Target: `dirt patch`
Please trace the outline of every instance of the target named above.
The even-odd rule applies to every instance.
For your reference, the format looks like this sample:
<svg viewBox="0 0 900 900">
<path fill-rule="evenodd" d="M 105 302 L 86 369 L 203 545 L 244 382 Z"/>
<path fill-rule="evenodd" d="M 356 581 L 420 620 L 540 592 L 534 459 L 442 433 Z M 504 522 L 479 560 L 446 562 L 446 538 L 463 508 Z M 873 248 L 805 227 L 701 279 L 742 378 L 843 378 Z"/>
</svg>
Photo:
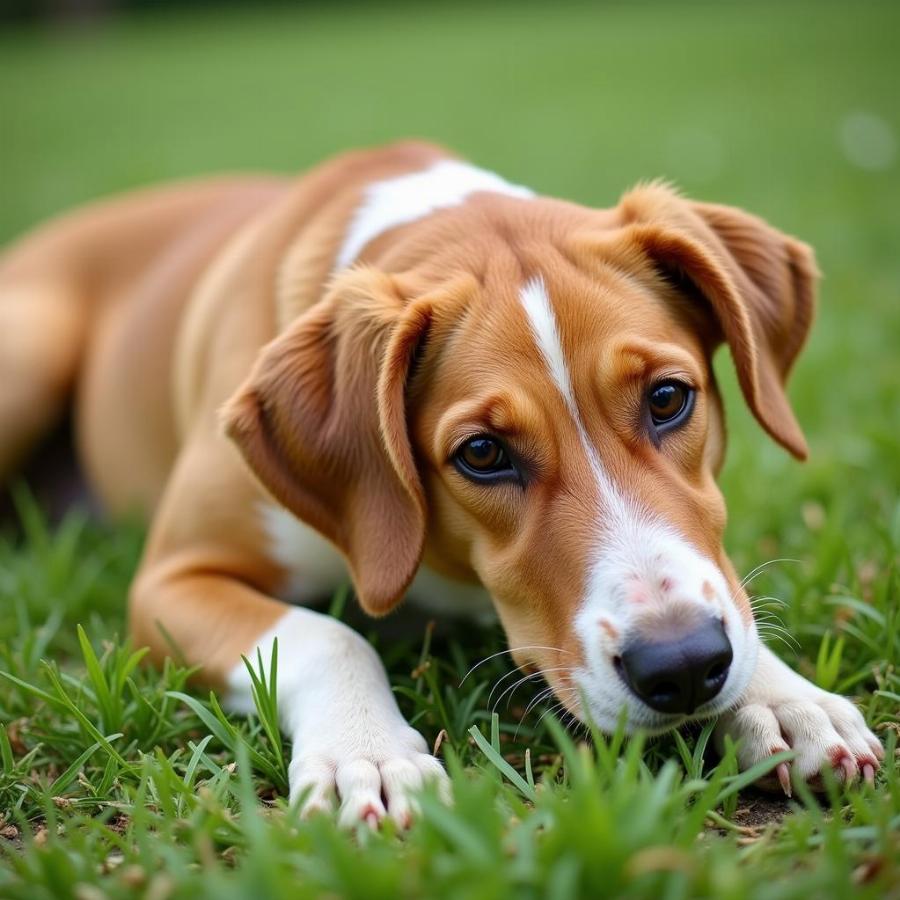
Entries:
<svg viewBox="0 0 900 900">
<path fill-rule="evenodd" d="M 790 811 L 791 807 L 787 798 L 752 788 L 741 791 L 739 805 L 732 819 L 734 823 L 742 827 L 752 829 L 762 829 L 771 824 L 779 824 Z"/>
</svg>

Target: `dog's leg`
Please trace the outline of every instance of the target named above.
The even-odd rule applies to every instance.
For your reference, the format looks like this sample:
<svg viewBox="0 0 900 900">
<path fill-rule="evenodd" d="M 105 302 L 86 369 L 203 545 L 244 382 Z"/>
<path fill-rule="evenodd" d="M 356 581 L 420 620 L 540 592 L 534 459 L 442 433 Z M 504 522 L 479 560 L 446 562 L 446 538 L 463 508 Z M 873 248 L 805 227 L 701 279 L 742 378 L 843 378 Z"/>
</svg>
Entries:
<svg viewBox="0 0 900 900">
<path fill-rule="evenodd" d="M 132 596 L 132 630 L 138 643 L 150 645 L 156 658 L 175 652 L 166 642 L 169 638 L 188 663 L 202 665 L 201 680 L 224 688 L 225 703 L 236 712 L 252 712 L 251 679 L 240 657 L 244 653 L 256 667 L 258 647 L 267 673 L 274 640 L 278 641 L 277 692 L 281 727 L 294 744 L 289 773 L 292 802 L 302 798 L 305 813 L 330 807 L 336 798 L 340 801 L 340 823 L 348 825 L 361 820 L 373 824 L 388 814 L 405 828 L 412 813 L 410 794 L 428 780 L 445 778 L 441 764 L 430 754 L 422 736 L 407 724 L 397 705 L 380 660 L 370 644 L 343 623 L 313 610 L 286 607 L 228 575 L 164 573 L 160 579 L 151 570 L 140 577 Z"/>
<path fill-rule="evenodd" d="M 738 759 L 742 768 L 746 769 L 773 754 L 790 749 L 797 755 L 791 764 L 796 777 L 812 781 L 815 786 L 822 769 L 829 765 L 843 782 L 849 783 L 860 777 L 871 782 L 884 754 L 880 743 L 867 726 L 860 712 L 848 699 L 822 690 L 792 670 L 768 649 L 763 647 L 750 685 L 739 706 L 719 719 L 716 731 L 717 742 L 721 748 L 725 734 L 739 742 Z M 778 767 L 777 778 L 785 792 L 790 795 L 789 769 L 785 763 Z"/>
<path fill-rule="evenodd" d="M 270 595 L 284 574 L 266 559 L 264 534 L 256 512 L 261 498 L 233 449 L 217 436 L 208 436 L 183 450 L 153 524 L 141 570 L 132 587 L 130 624 L 134 644 L 149 647 L 155 660 L 180 654 L 186 663 L 203 667 L 198 679 L 223 691 L 227 703 L 238 712 L 252 710 L 251 682 L 240 655 L 245 655 L 255 664 L 258 647 L 267 670 L 274 640 L 278 638 L 278 703 L 281 728 L 293 743 L 290 773 L 291 799 L 304 798 L 305 812 L 328 806 L 335 797 L 340 803 L 340 819 L 347 824 L 361 819 L 373 823 L 387 814 L 405 826 L 411 811 L 410 794 L 427 779 L 446 779 L 441 765 L 429 752 L 423 737 L 407 724 L 398 708 L 380 660 L 370 644 L 344 624 L 324 614 L 283 604 Z"/>
<path fill-rule="evenodd" d="M 336 794 L 341 801 L 340 822 L 346 826 L 362 820 L 374 824 L 387 813 L 402 827 L 408 826 L 412 812 L 410 793 L 432 778 L 443 784 L 445 771 L 429 752 L 423 737 L 406 723 L 397 705 L 382 664 L 371 645 L 351 629 L 328 616 L 306 609 L 290 609 L 258 642 L 265 666 L 270 658 L 273 641 L 278 638 L 278 688 L 283 727 L 293 740 L 293 754 L 290 766 L 291 800 L 303 799 L 305 811 L 330 808 Z M 242 664 L 230 673 L 228 704 L 239 712 L 252 710 L 249 675 Z"/>
</svg>

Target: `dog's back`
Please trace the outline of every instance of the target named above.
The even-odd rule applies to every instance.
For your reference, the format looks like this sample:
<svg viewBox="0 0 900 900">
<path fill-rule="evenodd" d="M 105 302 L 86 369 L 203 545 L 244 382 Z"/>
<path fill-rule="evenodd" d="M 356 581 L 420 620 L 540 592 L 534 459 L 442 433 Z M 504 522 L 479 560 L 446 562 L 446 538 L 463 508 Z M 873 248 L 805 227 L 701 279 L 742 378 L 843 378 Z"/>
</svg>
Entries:
<svg viewBox="0 0 900 900">
<path fill-rule="evenodd" d="M 213 255 L 239 226 L 283 189 L 287 182 L 277 178 L 251 176 L 201 180 L 141 191 L 79 209 L 35 229 L 0 256 L 0 484 L 24 461 L 32 447 L 61 418 L 74 392 L 92 399 L 78 415 L 79 444 L 93 443 L 90 424 L 113 399 L 126 400 L 128 409 L 110 419 L 120 423 L 114 452 L 95 459 L 95 466 L 127 464 L 131 473 L 140 472 L 145 485 L 136 485 L 131 500 L 144 505 L 151 500 L 160 465 L 135 465 L 134 452 L 146 454 L 148 444 L 160 461 L 171 457 L 173 437 L 166 368 L 171 355 L 173 333 L 190 290 Z M 130 364 L 115 367 L 121 374 L 144 372 L 134 383 L 97 384 L 99 374 L 108 370 L 101 359 L 111 353 L 130 357 Z M 111 435 L 103 435 L 103 446 L 108 446 Z M 92 391 L 81 389 L 90 379 Z M 155 370 L 160 378 L 145 377 Z"/>
</svg>

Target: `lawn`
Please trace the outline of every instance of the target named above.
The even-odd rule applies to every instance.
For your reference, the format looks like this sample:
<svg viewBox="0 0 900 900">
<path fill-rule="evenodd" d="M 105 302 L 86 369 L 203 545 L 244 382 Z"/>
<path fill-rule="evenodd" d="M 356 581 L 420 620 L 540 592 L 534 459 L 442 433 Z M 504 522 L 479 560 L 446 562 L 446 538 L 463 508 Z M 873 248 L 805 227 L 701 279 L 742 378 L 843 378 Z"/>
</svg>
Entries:
<svg viewBox="0 0 900 900">
<path fill-rule="evenodd" d="M 20 485 L 17 517 L 0 542 L 0 898 L 407 897 L 900 897 L 900 669 L 900 201 L 898 4 L 767 3 L 659 4 L 405 4 L 387 9 L 333 4 L 134 15 L 81 28 L 0 31 L 0 242 L 73 203 L 151 181 L 225 169 L 300 169 L 337 150 L 411 134 L 436 138 L 515 181 L 590 204 L 606 205 L 637 180 L 664 175 L 693 196 L 745 206 L 815 245 L 824 275 L 819 318 L 790 390 L 811 445 L 811 460 L 802 467 L 770 443 L 742 407 L 726 354 L 717 361 L 729 411 L 730 451 L 722 481 L 731 514 L 726 544 L 741 573 L 773 560 L 751 584 L 784 629 L 767 632 L 776 650 L 824 688 L 854 695 L 889 752 L 875 787 L 770 801 L 706 746 L 709 729 L 651 742 L 566 732 L 515 676 L 503 654 L 470 669 L 505 646 L 499 631 L 422 627 L 397 643 L 376 634 L 404 710 L 431 742 L 437 738 L 454 780 L 455 807 L 422 797 L 423 813 L 409 833 L 342 833 L 324 818 L 301 823 L 284 802 L 286 748 L 265 729 L 267 716 L 230 722 L 217 715 L 214 701 L 190 693 L 182 667 L 151 671 L 124 642 L 124 595 L 140 549 L 141 529 L 90 521 L 76 511 L 54 527 Z M 353 600 L 338 596 L 332 612 L 349 615 Z"/>
</svg>

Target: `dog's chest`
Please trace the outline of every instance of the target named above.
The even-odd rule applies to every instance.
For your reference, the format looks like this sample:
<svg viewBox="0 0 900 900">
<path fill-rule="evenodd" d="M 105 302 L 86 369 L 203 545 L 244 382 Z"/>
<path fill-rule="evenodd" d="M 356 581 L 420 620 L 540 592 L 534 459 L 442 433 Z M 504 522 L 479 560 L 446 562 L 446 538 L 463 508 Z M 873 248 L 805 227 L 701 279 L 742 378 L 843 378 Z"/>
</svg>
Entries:
<svg viewBox="0 0 900 900">
<path fill-rule="evenodd" d="M 282 508 L 271 503 L 262 503 L 259 508 L 269 558 L 285 571 L 286 577 L 278 593 L 281 599 L 296 604 L 305 604 L 326 598 L 349 580 L 346 564 L 338 551 L 317 532 Z M 409 589 L 408 599 L 428 613 L 476 619 L 480 622 L 494 621 L 494 610 L 489 594 L 480 586 L 461 583 L 446 578 L 422 565 Z"/>
<path fill-rule="evenodd" d="M 269 558 L 285 571 L 286 577 L 277 592 L 281 599 L 296 604 L 306 604 L 330 595 L 347 580 L 347 571 L 344 561 L 337 551 L 324 537 L 279 506 L 265 502 L 260 504 L 259 511 L 266 540 L 265 550 Z"/>
</svg>

